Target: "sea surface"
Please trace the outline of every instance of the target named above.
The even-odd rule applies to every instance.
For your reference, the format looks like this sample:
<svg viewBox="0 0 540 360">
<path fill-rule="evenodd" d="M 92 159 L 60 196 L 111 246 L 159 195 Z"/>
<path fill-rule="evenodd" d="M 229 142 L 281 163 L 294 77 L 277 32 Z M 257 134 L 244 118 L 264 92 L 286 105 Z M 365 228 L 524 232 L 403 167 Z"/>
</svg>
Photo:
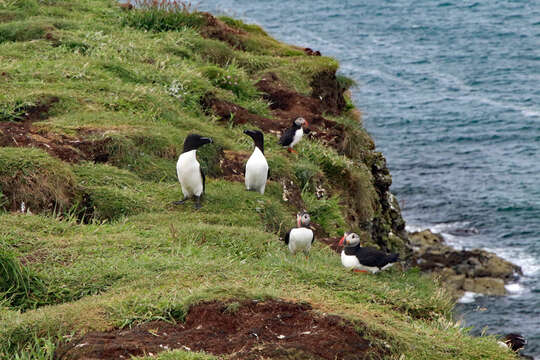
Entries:
<svg viewBox="0 0 540 360">
<path fill-rule="evenodd" d="M 409 230 L 428 228 L 440 233 L 454 246 L 465 248 L 485 248 L 521 266 L 525 274 L 518 283 L 508 286 L 511 295 L 504 297 L 475 296 L 470 293 L 457 308 L 457 314 L 477 334 L 484 330 L 488 333 L 520 332 L 529 339 L 527 353 L 540 358 L 540 0 L 443 1 L 423 0 L 380 1 L 306 0 L 284 1 L 254 0 L 202 0 L 197 8 L 241 18 L 248 22 L 259 24 L 279 40 L 320 50 L 323 54 L 339 59 L 342 73 L 356 80 L 359 86 L 353 89 L 354 100 L 364 114 L 364 124 L 387 159 L 393 178 L 392 190 L 399 198 Z"/>
</svg>

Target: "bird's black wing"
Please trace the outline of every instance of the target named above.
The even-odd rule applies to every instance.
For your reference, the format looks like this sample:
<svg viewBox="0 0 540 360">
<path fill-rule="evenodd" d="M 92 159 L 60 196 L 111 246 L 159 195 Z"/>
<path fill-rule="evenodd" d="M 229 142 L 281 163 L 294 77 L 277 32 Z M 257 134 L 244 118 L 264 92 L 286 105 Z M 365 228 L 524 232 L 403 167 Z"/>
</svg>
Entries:
<svg viewBox="0 0 540 360">
<path fill-rule="evenodd" d="M 279 144 L 283 146 L 289 146 L 292 142 L 293 141 L 296 130 L 292 127 L 290 128 L 288 128 L 282 135 L 279 140 Z"/>
<path fill-rule="evenodd" d="M 315 234 L 312 230 L 312 235 L 313 233 L 312 238 L 311 244 L 313 244 L 315 240 Z"/>
<path fill-rule="evenodd" d="M 284 240 L 284 241 L 287 245 L 289 244 L 290 234 L 291 230 L 289 230 L 286 234 Z"/>
<path fill-rule="evenodd" d="M 203 194 L 205 191 L 205 175 L 203 170 L 201 169 L 203 168 L 200 168 L 200 172 L 202 180 L 203 190 Z"/>
<path fill-rule="evenodd" d="M 365 266 L 373 267 L 377 267 L 381 268 L 390 263 L 398 261 L 398 254 L 389 254 L 370 247 L 362 247 L 358 246 L 360 247 L 355 248 L 355 255 L 358 259 L 361 264 Z"/>
</svg>

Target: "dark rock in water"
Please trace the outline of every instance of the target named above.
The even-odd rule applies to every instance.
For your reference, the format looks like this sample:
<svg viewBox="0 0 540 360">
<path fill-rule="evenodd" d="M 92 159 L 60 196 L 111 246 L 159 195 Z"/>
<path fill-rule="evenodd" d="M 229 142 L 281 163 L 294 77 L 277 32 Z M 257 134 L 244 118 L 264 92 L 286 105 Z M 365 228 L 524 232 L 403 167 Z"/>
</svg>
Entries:
<svg viewBox="0 0 540 360">
<path fill-rule="evenodd" d="M 517 279 L 523 273 L 520 267 L 505 260 L 490 252 L 481 249 L 465 250 L 457 250 L 445 244 L 444 240 L 441 235 L 435 234 L 428 230 L 409 234 L 410 245 L 414 252 L 413 259 L 413 265 L 418 266 L 421 270 L 437 275 L 448 290 L 457 298 L 461 296 L 464 291 L 468 291 L 490 295 L 506 295 L 505 284 Z"/>
</svg>

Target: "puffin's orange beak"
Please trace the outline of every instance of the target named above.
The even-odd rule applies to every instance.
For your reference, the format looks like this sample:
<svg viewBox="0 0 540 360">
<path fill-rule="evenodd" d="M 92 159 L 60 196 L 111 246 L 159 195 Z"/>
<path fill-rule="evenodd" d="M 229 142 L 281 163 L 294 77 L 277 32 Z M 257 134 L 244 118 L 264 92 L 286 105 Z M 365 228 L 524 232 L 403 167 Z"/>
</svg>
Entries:
<svg viewBox="0 0 540 360">
<path fill-rule="evenodd" d="M 341 239 L 339 243 L 339 246 L 342 246 L 344 242 L 345 238 L 346 235 L 344 235 Z"/>
<path fill-rule="evenodd" d="M 297 217 L 297 227 L 301 227 L 301 217 Z"/>
<path fill-rule="evenodd" d="M 308 121 L 306 120 L 305 119 L 304 127 L 308 127 L 309 125 Z"/>
</svg>

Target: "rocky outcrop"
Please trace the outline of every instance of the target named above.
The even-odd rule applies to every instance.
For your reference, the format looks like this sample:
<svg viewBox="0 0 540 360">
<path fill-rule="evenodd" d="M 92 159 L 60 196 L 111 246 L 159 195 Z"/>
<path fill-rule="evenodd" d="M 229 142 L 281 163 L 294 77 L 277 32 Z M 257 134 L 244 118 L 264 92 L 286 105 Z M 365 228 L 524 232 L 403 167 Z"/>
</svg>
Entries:
<svg viewBox="0 0 540 360">
<path fill-rule="evenodd" d="M 410 244 L 414 252 L 413 259 L 413 265 L 417 266 L 423 271 L 429 272 L 437 276 L 454 297 L 458 298 L 468 291 L 490 295 L 506 295 L 505 284 L 514 280 L 523 273 L 520 267 L 505 260 L 490 252 L 481 249 L 465 250 L 457 250 L 445 244 L 444 240 L 441 235 L 435 234 L 428 230 L 409 234 Z"/>
</svg>

